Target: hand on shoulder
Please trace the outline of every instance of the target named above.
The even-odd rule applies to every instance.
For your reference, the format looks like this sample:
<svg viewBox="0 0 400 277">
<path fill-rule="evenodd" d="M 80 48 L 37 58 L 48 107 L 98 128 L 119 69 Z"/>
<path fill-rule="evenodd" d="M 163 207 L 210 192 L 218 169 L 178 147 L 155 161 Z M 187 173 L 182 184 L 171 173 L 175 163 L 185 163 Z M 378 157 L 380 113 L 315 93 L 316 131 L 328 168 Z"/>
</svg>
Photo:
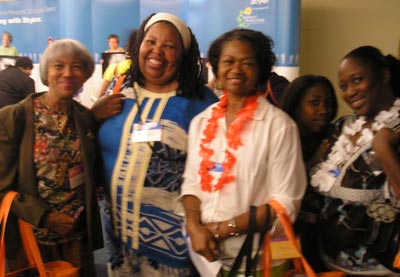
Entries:
<svg viewBox="0 0 400 277">
<path fill-rule="evenodd" d="M 115 94 L 113 94 L 101 96 L 93 105 L 91 108 L 91 111 L 93 115 L 98 122 L 100 122 L 104 120 L 121 112 L 122 108 L 123 101 L 126 95 L 119 93 Z"/>
</svg>

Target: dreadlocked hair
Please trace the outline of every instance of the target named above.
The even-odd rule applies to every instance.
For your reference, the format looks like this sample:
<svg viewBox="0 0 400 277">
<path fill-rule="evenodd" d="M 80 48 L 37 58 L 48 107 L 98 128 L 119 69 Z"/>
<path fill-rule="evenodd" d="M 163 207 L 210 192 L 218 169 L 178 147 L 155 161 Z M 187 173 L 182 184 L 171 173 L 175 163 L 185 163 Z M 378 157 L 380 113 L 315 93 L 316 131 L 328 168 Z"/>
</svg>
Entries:
<svg viewBox="0 0 400 277">
<path fill-rule="evenodd" d="M 190 28 L 188 26 L 191 37 L 191 43 L 188 50 L 184 52 L 180 69 L 177 75 L 179 86 L 177 93 L 177 95 L 190 99 L 198 99 L 202 100 L 204 95 L 204 88 L 203 69 L 201 64 L 199 47 L 196 39 Z M 143 85 L 144 79 L 139 67 L 139 52 L 140 46 L 146 34 L 144 30 L 147 23 L 154 14 L 153 12 L 147 19 L 143 21 L 138 31 L 136 39 L 131 49 L 131 55 L 133 62 L 130 71 L 132 77 L 129 85 L 132 86 L 135 81 L 140 85 Z"/>
<path fill-rule="evenodd" d="M 198 99 L 203 99 L 204 90 L 203 67 L 201 63 L 200 57 L 200 53 L 197 41 L 190 28 L 189 28 L 191 36 L 191 43 L 189 48 L 186 52 L 183 57 L 179 75 L 178 78 L 179 85 L 182 92 L 182 96 L 191 99 L 193 98 Z"/>
</svg>

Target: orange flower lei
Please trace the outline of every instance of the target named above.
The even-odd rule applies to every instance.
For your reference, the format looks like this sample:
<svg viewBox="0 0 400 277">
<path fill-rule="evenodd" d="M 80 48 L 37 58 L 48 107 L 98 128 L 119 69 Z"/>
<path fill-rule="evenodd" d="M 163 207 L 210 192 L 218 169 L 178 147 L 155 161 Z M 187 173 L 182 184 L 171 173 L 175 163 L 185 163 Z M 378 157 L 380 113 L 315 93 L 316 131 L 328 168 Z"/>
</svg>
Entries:
<svg viewBox="0 0 400 277">
<path fill-rule="evenodd" d="M 212 110 L 212 117 L 208 120 L 208 124 L 203 132 L 204 136 L 201 141 L 199 154 L 202 159 L 200 166 L 199 173 L 201 177 L 201 190 L 209 192 L 220 190 L 225 185 L 235 180 L 235 176 L 229 175 L 236 161 L 235 155 L 227 149 L 225 150 L 226 154 L 225 160 L 222 162 L 223 172 L 213 190 L 211 184 L 213 180 L 213 176 L 209 172 L 210 169 L 214 168 L 215 164 L 214 162 L 210 161 L 210 157 L 215 153 L 212 149 L 206 147 L 205 145 L 211 142 L 215 138 L 218 125 L 218 119 L 224 116 L 226 112 L 227 100 L 227 96 L 225 92 L 219 102 Z M 227 147 L 235 150 L 242 145 L 240 134 L 244 127 L 245 123 L 253 118 L 254 112 L 258 106 L 257 98 L 261 95 L 258 92 L 256 95 L 249 97 L 246 101 L 246 105 L 236 114 L 236 118 L 229 127 L 226 135 Z"/>
</svg>

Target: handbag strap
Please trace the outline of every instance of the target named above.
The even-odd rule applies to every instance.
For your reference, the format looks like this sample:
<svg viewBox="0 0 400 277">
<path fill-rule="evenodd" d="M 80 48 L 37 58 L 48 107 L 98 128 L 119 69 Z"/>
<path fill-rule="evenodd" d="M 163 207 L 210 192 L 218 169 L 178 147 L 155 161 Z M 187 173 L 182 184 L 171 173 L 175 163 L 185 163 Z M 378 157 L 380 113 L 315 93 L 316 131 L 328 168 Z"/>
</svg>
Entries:
<svg viewBox="0 0 400 277">
<path fill-rule="evenodd" d="M 21 239 L 24 246 L 25 252 L 28 258 L 28 260 L 31 259 L 31 264 L 32 262 L 32 257 L 33 259 L 33 264 L 37 267 L 40 277 L 46 277 L 47 275 L 46 271 L 41 255 L 36 239 L 33 232 L 32 227 L 30 224 L 23 220 L 19 219 L 18 221 L 20 234 L 21 234 Z"/>
<path fill-rule="evenodd" d="M 255 273 L 257 270 L 257 266 L 259 262 L 259 259 L 262 253 L 261 251 L 263 248 L 265 241 L 267 232 L 268 232 L 271 226 L 271 213 L 270 206 L 268 205 L 266 205 L 267 211 L 267 217 L 265 222 L 264 227 L 260 232 L 258 248 L 257 248 L 256 252 L 252 261 L 252 272 L 254 273 L 253 276 L 257 275 Z"/>
<path fill-rule="evenodd" d="M 316 273 L 313 270 L 304 257 L 301 253 L 300 245 L 296 239 L 292 225 L 289 217 L 285 209 L 278 201 L 274 200 L 270 200 L 269 204 L 274 210 L 283 227 L 285 233 L 288 239 L 294 247 L 298 250 L 301 255 L 299 258 L 293 258 L 294 265 L 296 270 L 304 270 L 307 277 L 317 277 Z M 267 232 L 265 240 L 265 246 L 264 251 L 265 259 L 264 276 L 269 277 L 270 275 L 271 256 L 270 249 L 270 234 Z"/>
<path fill-rule="evenodd" d="M 231 269 L 228 275 L 228 277 L 232 277 L 237 276 L 237 273 L 241 264 L 242 264 L 243 258 L 246 254 L 246 269 L 245 276 L 251 276 L 252 262 L 251 252 L 252 252 L 253 239 L 255 230 L 255 219 L 256 207 L 252 206 L 250 208 L 248 233 L 243 244 L 242 245 L 238 254 L 235 259 Z"/>
<path fill-rule="evenodd" d="M 5 272 L 5 237 L 6 225 L 8 217 L 9 212 L 14 198 L 17 196 L 17 192 L 11 191 L 10 191 L 3 196 L 0 206 L 0 222 L 1 226 L 0 247 L 0 276 L 4 276 Z"/>
<path fill-rule="evenodd" d="M 271 79 L 269 78 L 266 84 L 266 89 L 263 95 L 266 98 L 270 100 L 271 100 L 274 105 L 278 105 L 279 104 L 273 92 L 271 85 Z"/>
<path fill-rule="evenodd" d="M 249 240 L 248 244 L 246 247 L 246 261 L 245 276 L 249 276 L 251 275 L 251 271 L 253 267 L 252 264 L 253 261 L 252 256 L 252 251 L 254 236 L 254 234 L 256 230 L 256 212 L 257 208 L 253 206 L 250 207 L 249 223 L 248 236 L 250 237 Z"/>
<path fill-rule="evenodd" d="M 34 265 L 37 267 L 40 277 L 46 277 L 47 275 L 45 267 L 41 256 L 40 251 L 35 238 L 31 225 L 21 219 L 18 219 L 19 227 L 21 238 L 28 261 L 30 265 Z M 4 196 L 1 202 L 0 209 L 1 234 L 0 243 L 0 276 L 4 276 L 5 270 L 5 235 L 6 225 L 11 206 L 14 199 L 18 194 L 17 192 L 13 191 L 8 191 Z"/>
<path fill-rule="evenodd" d="M 393 267 L 399 269 L 400 269 L 400 253 L 399 251 L 395 257 L 394 261 L 393 262 Z"/>
</svg>

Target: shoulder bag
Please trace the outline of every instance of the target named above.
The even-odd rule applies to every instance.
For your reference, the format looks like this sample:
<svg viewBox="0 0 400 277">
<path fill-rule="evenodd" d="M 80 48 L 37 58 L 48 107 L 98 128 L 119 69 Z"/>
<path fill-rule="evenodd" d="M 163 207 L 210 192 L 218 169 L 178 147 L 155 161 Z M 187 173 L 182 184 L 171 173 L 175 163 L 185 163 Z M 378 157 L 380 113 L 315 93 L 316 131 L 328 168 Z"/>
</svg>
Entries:
<svg viewBox="0 0 400 277">
<path fill-rule="evenodd" d="M 43 263 L 39 248 L 35 239 L 31 225 L 21 219 L 18 219 L 20 233 L 24 249 L 29 265 L 28 267 L 16 271 L 5 273 L 5 232 L 8 216 L 13 200 L 19 194 L 14 191 L 10 191 L 5 194 L 1 202 L 0 209 L 0 221 L 1 225 L 0 242 L 0 277 L 12 277 L 23 276 L 27 273 L 33 274 L 33 276 L 48 277 L 79 277 L 79 268 L 74 266 L 68 262 L 59 260 Z"/>
<path fill-rule="evenodd" d="M 260 276 L 256 272 L 256 266 L 258 262 L 259 254 L 260 250 L 263 249 L 264 256 L 263 254 L 264 269 L 261 276 L 267 277 L 271 277 L 271 258 L 270 235 L 266 229 L 261 231 L 259 246 L 254 257 L 251 256 L 253 243 L 253 239 L 256 228 L 255 222 L 255 215 L 256 207 L 250 206 L 249 228 L 248 233 L 244 242 L 238 254 L 228 275 L 228 277 L 238 276 L 238 270 L 245 256 L 246 258 L 246 270 L 243 276 Z M 300 247 L 296 239 L 292 225 L 284 207 L 279 202 L 272 200 L 268 203 L 274 210 L 283 227 L 285 234 L 290 242 L 297 250 L 301 256 L 297 258 L 293 258 L 293 264 L 294 268 L 286 272 L 283 277 L 289 277 L 293 276 L 300 277 L 344 277 L 345 273 L 338 271 L 333 271 L 316 274 L 302 254 Z"/>
<path fill-rule="evenodd" d="M 293 246 L 297 249 L 300 254 L 299 258 L 293 258 L 294 269 L 291 270 L 285 273 L 284 277 L 288 277 L 295 276 L 300 277 L 304 276 L 311 277 L 341 277 L 346 276 L 345 273 L 338 271 L 334 271 L 319 273 L 315 273 L 304 257 L 301 253 L 300 245 L 296 239 L 294 231 L 289 217 L 284 207 L 280 203 L 275 200 L 270 200 L 269 204 L 274 210 L 283 227 L 285 233 L 288 239 Z M 265 236 L 264 249 L 264 275 L 262 276 L 269 277 L 270 275 L 271 261 L 270 238 L 270 234 L 268 232 Z"/>
</svg>

